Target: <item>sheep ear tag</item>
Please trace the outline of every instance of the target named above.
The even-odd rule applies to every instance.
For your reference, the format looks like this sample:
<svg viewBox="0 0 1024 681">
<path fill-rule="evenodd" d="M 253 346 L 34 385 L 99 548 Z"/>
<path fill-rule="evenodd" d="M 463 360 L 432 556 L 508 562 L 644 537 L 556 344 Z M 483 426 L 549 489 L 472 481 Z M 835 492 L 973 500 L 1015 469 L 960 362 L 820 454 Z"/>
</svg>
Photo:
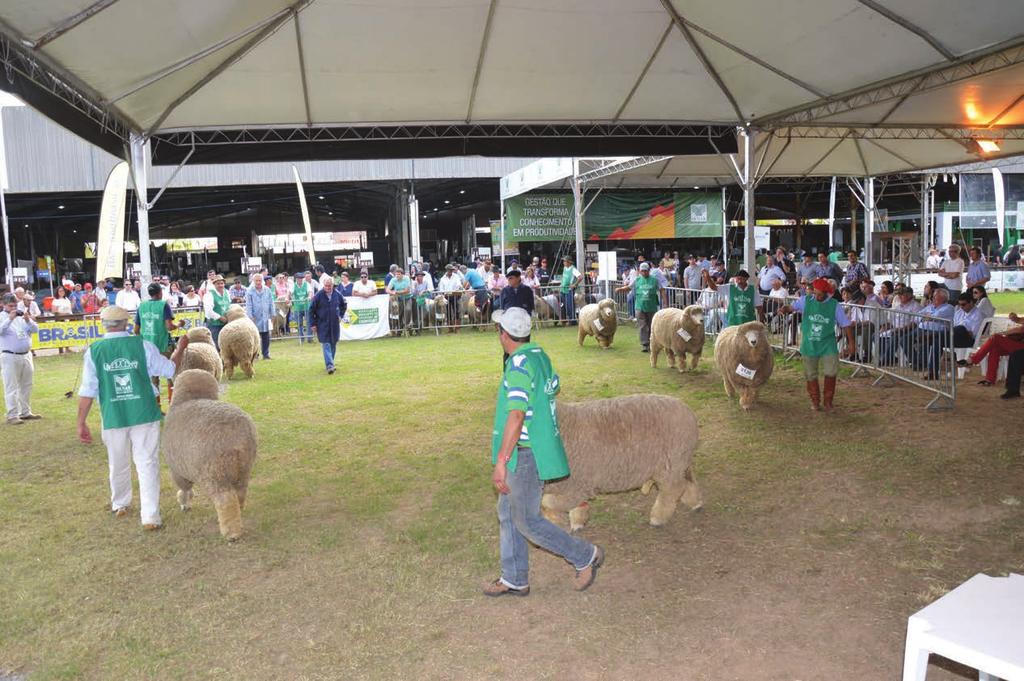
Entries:
<svg viewBox="0 0 1024 681">
<path fill-rule="evenodd" d="M 677 334 L 685 341 L 691 340 L 692 336 L 686 329 L 681 328 L 677 330 Z M 736 371 L 739 373 L 739 370 Z"/>
<path fill-rule="evenodd" d="M 595 319 L 593 322 L 594 325 L 598 331 L 602 331 L 604 327 L 603 326 L 601 322 L 599 320 Z"/>
<path fill-rule="evenodd" d="M 747 379 L 753 379 L 756 373 L 756 369 L 752 369 L 747 367 L 742 364 L 738 364 L 735 373 L 740 376 Z"/>
</svg>

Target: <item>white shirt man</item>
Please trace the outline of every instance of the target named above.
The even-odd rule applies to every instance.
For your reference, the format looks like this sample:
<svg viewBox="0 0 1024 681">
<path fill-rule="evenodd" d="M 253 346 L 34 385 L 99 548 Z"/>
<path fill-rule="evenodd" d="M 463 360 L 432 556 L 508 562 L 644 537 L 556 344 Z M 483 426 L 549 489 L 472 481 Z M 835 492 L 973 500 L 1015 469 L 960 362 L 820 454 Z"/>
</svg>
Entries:
<svg viewBox="0 0 1024 681">
<path fill-rule="evenodd" d="M 442 293 L 454 293 L 463 289 L 461 278 L 457 276 L 454 269 L 447 269 L 445 275 L 442 276 L 438 284 L 438 290 Z"/>
<path fill-rule="evenodd" d="M 370 280 L 366 271 L 361 271 L 360 275 L 360 279 L 354 282 L 352 292 L 355 297 L 369 298 L 377 294 L 377 288 L 375 282 Z"/>
<path fill-rule="evenodd" d="M 939 269 L 938 273 L 949 290 L 950 294 L 950 299 L 954 299 L 962 290 L 962 276 L 964 269 L 964 265 L 963 261 L 960 257 L 960 247 L 953 243 L 948 250 L 948 256 L 942 263 Z"/>
<path fill-rule="evenodd" d="M 785 274 L 781 268 L 776 265 L 773 257 L 769 256 L 765 265 L 758 274 L 758 289 L 763 294 L 770 292 L 772 290 L 774 281 L 778 280 L 784 283 L 787 280 Z"/>
<path fill-rule="evenodd" d="M 124 286 L 117 294 L 115 304 L 127 311 L 132 315 L 137 311 L 141 303 L 141 298 L 138 292 L 134 289 L 133 285 L 129 283 Z"/>
<path fill-rule="evenodd" d="M 16 298 L 16 309 L 24 313 L 26 311 L 34 318 L 41 316 L 41 312 L 38 306 L 34 301 L 34 294 L 27 292 L 22 287 L 18 287 L 13 291 Z"/>
<path fill-rule="evenodd" d="M 788 294 L 787 290 L 782 285 L 782 281 L 775 278 L 772 282 L 772 288 L 769 293 L 768 297 L 776 299 L 785 299 Z"/>
<path fill-rule="evenodd" d="M 3 296 L 3 308 L 0 312 L 0 370 L 2 374 L 7 424 L 12 425 L 19 425 L 28 420 L 41 418 L 31 411 L 30 403 L 34 374 L 34 366 L 30 355 L 32 334 L 38 332 L 38 325 L 31 314 L 19 309 L 15 295 L 8 293 Z"/>
<path fill-rule="evenodd" d="M 941 266 L 942 259 L 935 248 L 929 250 L 929 254 L 926 259 L 926 268 L 929 269 L 936 270 Z"/>
</svg>

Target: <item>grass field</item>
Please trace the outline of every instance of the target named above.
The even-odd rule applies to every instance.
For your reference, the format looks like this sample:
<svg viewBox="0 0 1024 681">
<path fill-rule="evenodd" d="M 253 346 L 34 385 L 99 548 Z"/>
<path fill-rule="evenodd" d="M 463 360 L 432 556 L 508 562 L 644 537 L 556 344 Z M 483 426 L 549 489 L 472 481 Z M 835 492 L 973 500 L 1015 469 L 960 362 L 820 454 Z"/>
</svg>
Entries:
<svg viewBox="0 0 1024 681">
<path fill-rule="evenodd" d="M 585 536 L 607 547 L 607 564 L 590 592 L 571 591 L 571 567 L 535 549 L 529 599 L 485 600 L 478 588 L 498 575 L 495 497 L 489 483 L 489 431 L 502 353 L 492 332 L 342 344 L 337 375 L 326 376 L 318 348 L 275 342 L 272 361 L 259 363 L 255 380 L 233 379 L 222 397 L 245 408 L 257 422 L 261 443 L 244 516 L 246 535 L 234 545 L 221 540 L 210 500 L 200 495 L 189 514 L 178 511 L 166 468 L 161 503 L 165 529 L 145 534 L 138 525 L 137 498 L 130 519 L 110 516 L 105 449 L 80 445 L 74 435 L 74 401 L 62 396 L 76 384 L 80 354 L 37 358 L 34 407 L 46 420 L 0 429 L 0 678 L 59 679 L 421 679 L 469 678 L 695 679 L 894 678 L 900 673 L 906 616 L 976 572 L 1024 571 L 1021 448 L 1005 426 L 1021 417 L 1021 404 L 1003 404 L 990 392 L 965 386 L 954 414 L 926 414 L 927 397 L 909 388 L 872 388 L 868 379 L 842 379 L 838 414 L 826 416 L 807 411 L 801 376 L 791 365 L 778 368 L 754 412 L 744 413 L 725 397 L 708 350 L 696 374 L 681 376 L 665 368 L 652 371 L 632 328 L 623 328 L 610 351 L 576 347 L 574 329 L 542 330 L 535 338 L 548 348 L 562 379 L 562 401 L 653 391 L 681 397 L 698 413 L 702 440 L 696 464 L 706 503 L 702 513 L 679 512 L 664 529 L 645 524 L 652 499 L 638 492 L 597 498 Z M 947 664 L 928 679 L 962 678 L 963 671 Z M 650 433 L 652 448 L 675 434 Z"/>
<path fill-rule="evenodd" d="M 999 314 L 1006 314 L 1010 312 L 1017 312 L 1024 315 L 1024 292 L 1015 291 L 1013 292 L 993 292 L 988 295 Z"/>
</svg>

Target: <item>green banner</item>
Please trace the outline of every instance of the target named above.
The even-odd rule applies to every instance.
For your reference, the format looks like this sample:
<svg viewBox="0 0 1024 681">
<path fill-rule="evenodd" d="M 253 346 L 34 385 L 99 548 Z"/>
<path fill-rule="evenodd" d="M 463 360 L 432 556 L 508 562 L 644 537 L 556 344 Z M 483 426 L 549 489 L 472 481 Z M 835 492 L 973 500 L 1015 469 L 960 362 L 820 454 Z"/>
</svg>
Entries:
<svg viewBox="0 0 1024 681">
<path fill-rule="evenodd" d="M 505 236 L 506 243 L 541 241 L 571 241 L 575 239 L 573 198 L 571 193 L 530 193 L 511 198 L 506 201 L 507 230 Z M 500 230 L 497 234 L 492 230 L 492 241 L 497 244 L 501 239 Z"/>
<path fill-rule="evenodd" d="M 721 192 L 710 193 L 686 192 L 675 194 L 675 233 L 678 238 L 720 238 L 722 234 L 723 224 Z"/>
<path fill-rule="evenodd" d="M 715 192 L 605 191 L 596 196 L 584 216 L 584 238 L 589 241 L 606 240 L 696 238 L 720 238 L 723 230 L 721 193 Z M 573 194 L 566 192 L 552 193 L 531 193 L 511 198 L 506 203 L 508 229 L 505 238 L 507 243 L 538 241 L 572 241 L 574 237 Z M 497 245 L 501 234 L 492 230 L 492 239 Z"/>
</svg>

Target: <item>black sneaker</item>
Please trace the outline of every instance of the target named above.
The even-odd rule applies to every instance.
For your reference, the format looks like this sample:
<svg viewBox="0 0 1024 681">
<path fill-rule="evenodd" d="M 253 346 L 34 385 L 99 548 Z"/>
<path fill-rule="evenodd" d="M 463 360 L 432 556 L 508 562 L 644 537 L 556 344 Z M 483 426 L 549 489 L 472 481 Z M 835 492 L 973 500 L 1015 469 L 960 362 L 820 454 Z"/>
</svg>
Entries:
<svg viewBox="0 0 1024 681">
<path fill-rule="evenodd" d="M 999 398 L 1006 400 L 1020 398 L 1021 394 L 1018 392 L 1013 392 L 1007 391 L 1002 394 Z"/>
<path fill-rule="evenodd" d="M 649 353 L 651 351 L 650 350 L 649 346 L 642 346 L 641 351 L 641 352 L 645 353 Z"/>
</svg>

